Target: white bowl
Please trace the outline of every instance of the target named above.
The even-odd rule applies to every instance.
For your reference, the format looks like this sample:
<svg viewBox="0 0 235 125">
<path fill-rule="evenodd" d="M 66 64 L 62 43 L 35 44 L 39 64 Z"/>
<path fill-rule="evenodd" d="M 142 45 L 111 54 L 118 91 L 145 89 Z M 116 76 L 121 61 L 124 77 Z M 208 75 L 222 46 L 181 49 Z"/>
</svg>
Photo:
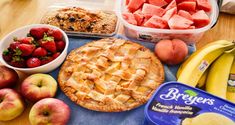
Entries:
<svg viewBox="0 0 235 125">
<path fill-rule="evenodd" d="M 49 25 L 43 24 L 33 24 L 31 25 L 25 26 L 17 29 L 13 31 L 4 37 L 0 42 L 0 62 L 4 65 L 10 68 L 23 72 L 28 74 L 39 73 L 47 73 L 52 71 L 58 67 L 62 64 L 67 55 L 67 53 L 69 42 L 68 37 L 65 32 L 60 29 L 57 27 Z M 30 29 L 37 27 L 46 27 L 54 29 L 57 29 L 61 31 L 63 35 L 64 40 L 66 44 L 64 49 L 62 53 L 57 58 L 50 62 L 44 65 L 38 67 L 32 68 L 20 68 L 14 67 L 10 65 L 6 62 L 5 61 L 2 56 L 3 51 L 7 49 L 12 41 L 13 41 L 13 38 L 16 37 L 20 38 L 22 37 L 26 37 L 27 33 L 29 33 Z"/>
</svg>

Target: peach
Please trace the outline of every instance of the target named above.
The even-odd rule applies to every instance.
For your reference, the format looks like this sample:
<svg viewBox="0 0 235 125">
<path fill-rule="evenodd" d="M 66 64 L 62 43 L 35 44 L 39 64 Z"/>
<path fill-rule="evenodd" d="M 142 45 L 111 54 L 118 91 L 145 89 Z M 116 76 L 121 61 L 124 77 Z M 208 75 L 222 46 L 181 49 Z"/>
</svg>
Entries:
<svg viewBox="0 0 235 125">
<path fill-rule="evenodd" d="M 157 43 L 155 47 L 155 53 L 160 60 L 165 63 L 169 65 L 175 65 L 181 63 L 185 58 L 188 54 L 188 48 L 185 42 L 181 40 L 177 39 L 172 39 L 174 40 L 162 40 Z"/>
</svg>

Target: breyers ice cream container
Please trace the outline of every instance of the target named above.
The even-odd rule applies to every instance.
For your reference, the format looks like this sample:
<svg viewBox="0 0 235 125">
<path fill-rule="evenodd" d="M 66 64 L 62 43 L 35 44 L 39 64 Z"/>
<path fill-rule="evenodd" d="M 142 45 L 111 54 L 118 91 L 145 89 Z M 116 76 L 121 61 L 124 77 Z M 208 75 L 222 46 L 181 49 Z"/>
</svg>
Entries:
<svg viewBox="0 0 235 125">
<path fill-rule="evenodd" d="M 207 93 L 201 90 L 179 83 L 175 82 L 168 82 L 161 85 L 149 101 L 145 107 L 145 120 L 144 125 L 235 125 L 235 104 L 232 103 L 220 98 Z"/>
</svg>

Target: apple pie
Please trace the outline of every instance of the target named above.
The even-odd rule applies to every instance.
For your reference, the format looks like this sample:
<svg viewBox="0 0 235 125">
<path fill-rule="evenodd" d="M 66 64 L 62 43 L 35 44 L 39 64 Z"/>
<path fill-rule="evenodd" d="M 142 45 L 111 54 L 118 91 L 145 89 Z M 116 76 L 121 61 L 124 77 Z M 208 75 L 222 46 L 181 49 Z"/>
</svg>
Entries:
<svg viewBox="0 0 235 125">
<path fill-rule="evenodd" d="M 96 41 L 91 42 L 79 48 L 74 50 L 67 56 L 66 60 L 62 66 L 58 78 L 59 84 L 63 92 L 73 101 L 83 107 L 91 110 L 107 112 L 118 112 L 123 111 L 130 110 L 139 106 L 147 102 L 156 89 L 164 80 L 164 71 L 163 66 L 154 54 L 148 49 L 143 46 L 133 42 L 126 40 L 114 38 L 107 38 Z"/>
</svg>

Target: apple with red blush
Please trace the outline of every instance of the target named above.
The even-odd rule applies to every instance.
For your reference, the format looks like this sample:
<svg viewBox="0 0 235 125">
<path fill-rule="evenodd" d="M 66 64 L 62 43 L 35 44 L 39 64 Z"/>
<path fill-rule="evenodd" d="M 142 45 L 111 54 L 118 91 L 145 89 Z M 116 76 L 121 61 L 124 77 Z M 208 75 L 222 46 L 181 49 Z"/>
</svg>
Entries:
<svg viewBox="0 0 235 125">
<path fill-rule="evenodd" d="M 43 74 L 37 73 L 39 74 L 35 74 L 31 75 L 24 80 L 21 85 L 21 92 L 24 97 L 28 100 L 32 102 L 36 102 L 44 98 L 47 98 L 54 97 L 56 93 L 57 89 L 57 83 L 55 79 L 51 76 L 47 74 Z"/>
<path fill-rule="evenodd" d="M 58 99 L 52 98 L 47 98 L 43 99 L 34 104 L 30 111 L 29 116 L 29 118 L 31 125 L 49 125 L 47 124 L 54 125 L 65 125 L 67 124 L 70 117 L 70 109 L 68 105 L 62 101 Z"/>
<path fill-rule="evenodd" d="M 16 71 L 5 66 L 1 65 L 0 68 L 0 89 L 4 88 L 8 88 L 12 87 L 16 85 L 19 79 L 19 77 Z"/>
<path fill-rule="evenodd" d="M 25 107 L 24 106 L 24 102 L 20 95 L 21 94 L 18 94 L 15 90 L 8 88 L 3 88 L 5 89 L 0 89 L 0 121 L 8 121 L 13 119 L 17 117 L 22 114 L 22 111 L 23 113 Z"/>
</svg>

